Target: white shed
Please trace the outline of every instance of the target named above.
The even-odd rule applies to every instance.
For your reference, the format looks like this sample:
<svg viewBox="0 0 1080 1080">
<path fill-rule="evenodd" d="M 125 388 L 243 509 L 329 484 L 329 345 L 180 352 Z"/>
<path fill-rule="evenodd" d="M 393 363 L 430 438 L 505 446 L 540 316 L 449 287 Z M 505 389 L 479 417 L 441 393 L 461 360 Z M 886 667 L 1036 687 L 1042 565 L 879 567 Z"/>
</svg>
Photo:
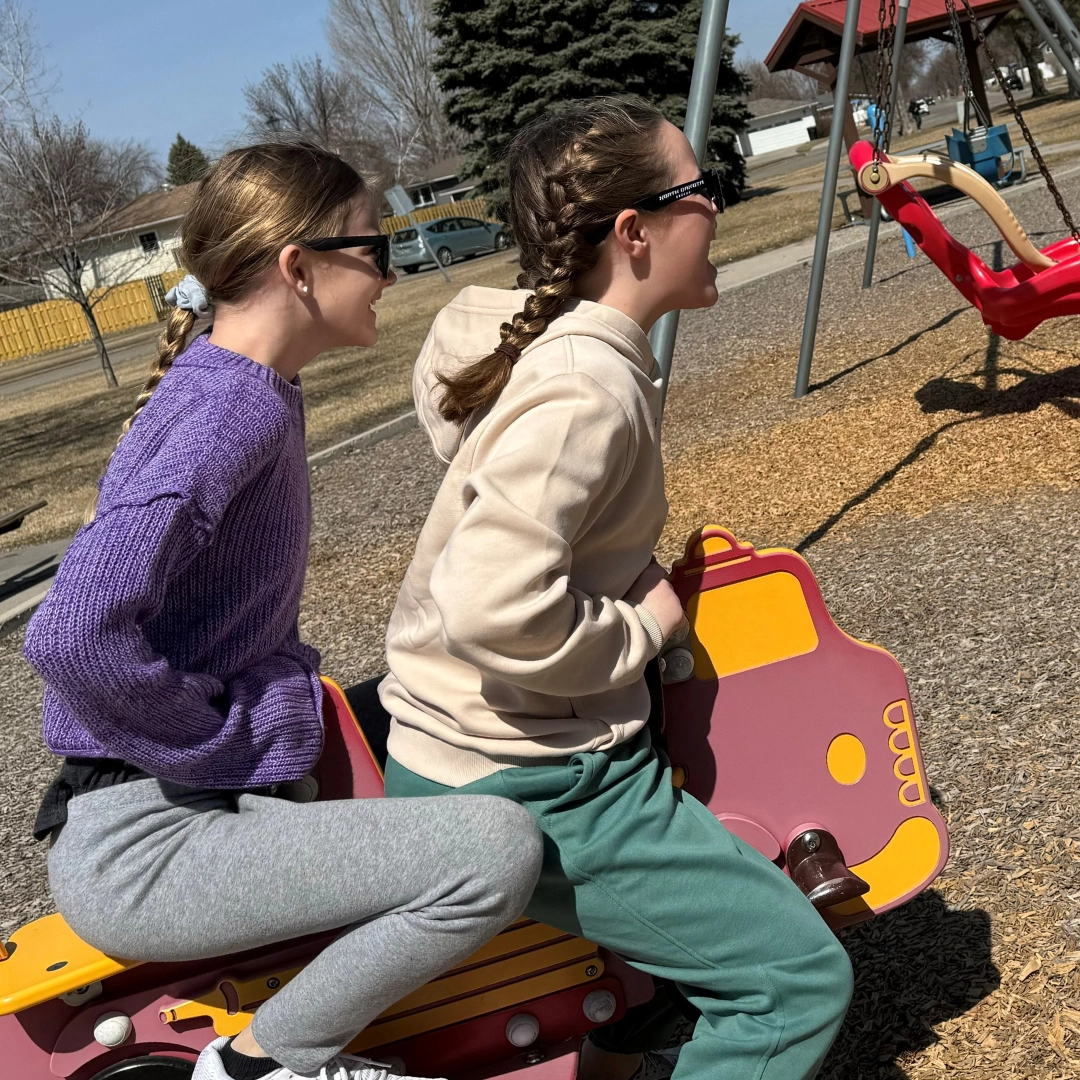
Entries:
<svg viewBox="0 0 1080 1080">
<path fill-rule="evenodd" d="M 739 134 L 741 153 L 746 157 L 795 146 L 809 142 L 814 135 L 817 124 L 816 108 L 814 102 L 796 102 L 770 99 L 749 102 L 748 107 L 752 115 L 752 120 L 745 130 Z"/>
</svg>

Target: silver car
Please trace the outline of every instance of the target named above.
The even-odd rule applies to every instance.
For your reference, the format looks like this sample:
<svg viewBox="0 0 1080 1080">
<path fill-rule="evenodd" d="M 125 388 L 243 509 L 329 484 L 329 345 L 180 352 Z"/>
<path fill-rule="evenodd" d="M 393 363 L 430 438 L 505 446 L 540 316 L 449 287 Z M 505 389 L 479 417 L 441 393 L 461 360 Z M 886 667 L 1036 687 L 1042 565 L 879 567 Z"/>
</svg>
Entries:
<svg viewBox="0 0 1080 1080">
<path fill-rule="evenodd" d="M 485 222 L 475 218 L 454 216 L 420 223 L 419 228 L 423 230 L 430 250 L 441 265 L 446 266 L 460 258 L 467 258 L 484 253 L 504 250 L 510 246 L 510 235 L 503 225 L 493 222 Z M 432 264 L 432 257 L 425 248 L 416 228 L 410 227 L 396 231 L 391 238 L 391 265 L 408 273 L 416 273 L 422 265 Z"/>
</svg>

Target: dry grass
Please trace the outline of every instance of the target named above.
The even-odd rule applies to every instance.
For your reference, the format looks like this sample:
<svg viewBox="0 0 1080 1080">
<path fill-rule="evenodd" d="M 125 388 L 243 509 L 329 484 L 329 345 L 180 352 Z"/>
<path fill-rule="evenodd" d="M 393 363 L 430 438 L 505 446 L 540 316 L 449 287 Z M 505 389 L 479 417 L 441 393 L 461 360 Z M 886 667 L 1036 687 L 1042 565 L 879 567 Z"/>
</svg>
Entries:
<svg viewBox="0 0 1080 1080">
<path fill-rule="evenodd" d="M 0 478 L 0 507 L 14 508 L 45 497 L 50 506 L 30 516 L 20 530 L 0 537 L 0 552 L 69 535 L 76 530 L 149 365 L 149 361 L 124 364 L 118 371 L 119 389 L 102 389 L 100 374 L 86 374 L 5 399 L 0 425 L 0 459 L 5 463 Z M 380 342 L 369 350 L 342 350 L 317 358 L 303 372 L 309 448 L 314 452 L 411 408 L 411 367 L 435 314 L 466 284 L 511 286 L 516 272 L 516 256 L 512 253 L 452 266 L 448 286 L 438 274 L 430 273 L 389 290 L 379 305 Z"/>
</svg>

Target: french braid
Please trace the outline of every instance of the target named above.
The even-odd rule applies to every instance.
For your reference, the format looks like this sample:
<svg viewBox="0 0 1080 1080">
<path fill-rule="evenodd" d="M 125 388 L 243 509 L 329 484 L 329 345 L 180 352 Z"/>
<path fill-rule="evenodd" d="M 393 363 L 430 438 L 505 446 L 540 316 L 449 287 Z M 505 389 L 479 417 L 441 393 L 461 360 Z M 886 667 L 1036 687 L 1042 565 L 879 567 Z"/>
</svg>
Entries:
<svg viewBox="0 0 1080 1080">
<path fill-rule="evenodd" d="M 546 329 L 573 296 L 575 281 L 596 266 L 601 251 L 585 237 L 647 194 L 666 187 L 672 168 L 657 148 L 657 133 L 664 116 L 640 98 L 604 98 L 587 99 L 533 122 L 516 137 L 507 155 L 511 226 L 519 247 L 522 271 L 517 280 L 518 287 L 531 290 L 522 311 L 500 327 L 501 343 L 490 353 L 455 374 L 438 376 L 443 389 L 438 408 L 445 419 L 462 426 L 472 413 L 491 404 L 509 382 L 517 358 Z"/>
</svg>

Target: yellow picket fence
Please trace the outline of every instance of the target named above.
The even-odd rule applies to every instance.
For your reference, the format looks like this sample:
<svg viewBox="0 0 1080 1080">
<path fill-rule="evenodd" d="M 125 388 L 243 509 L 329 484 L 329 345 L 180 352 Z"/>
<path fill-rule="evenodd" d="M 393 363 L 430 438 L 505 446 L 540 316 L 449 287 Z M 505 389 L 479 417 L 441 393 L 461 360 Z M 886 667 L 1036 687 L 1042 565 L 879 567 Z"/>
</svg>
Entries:
<svg viewBox="0 0 1080 1080">
<path fill-rule="evenodd" d="M 91 341 L 91 334 L 80 306 L 69 300 L 50 300 L 0 313 L 0 361 L 19 358 Z M 111 334 L 157 322 L 164 314 L 164 294 L 185 274 L 184 270 L 172 270 L 148 279 L 139 279 L 111 289 L 93 308 L 101 334 Z"/>
<path fill-rule="evenodd" d="M 429 221 L 448 216 L 468 216 L 494 221 L 494 216 L 488 211 L 487 198 L 480 197 L 447 204 L 427 207 L 415 210 L 412 215 L 417 222 Z M 392 233 L 399 229 L 407 227 L 411 224 L 406 216 L 399 215 L 383 218 L 380 222 L 380 230 L 384 233 Z"/>
</svg>

